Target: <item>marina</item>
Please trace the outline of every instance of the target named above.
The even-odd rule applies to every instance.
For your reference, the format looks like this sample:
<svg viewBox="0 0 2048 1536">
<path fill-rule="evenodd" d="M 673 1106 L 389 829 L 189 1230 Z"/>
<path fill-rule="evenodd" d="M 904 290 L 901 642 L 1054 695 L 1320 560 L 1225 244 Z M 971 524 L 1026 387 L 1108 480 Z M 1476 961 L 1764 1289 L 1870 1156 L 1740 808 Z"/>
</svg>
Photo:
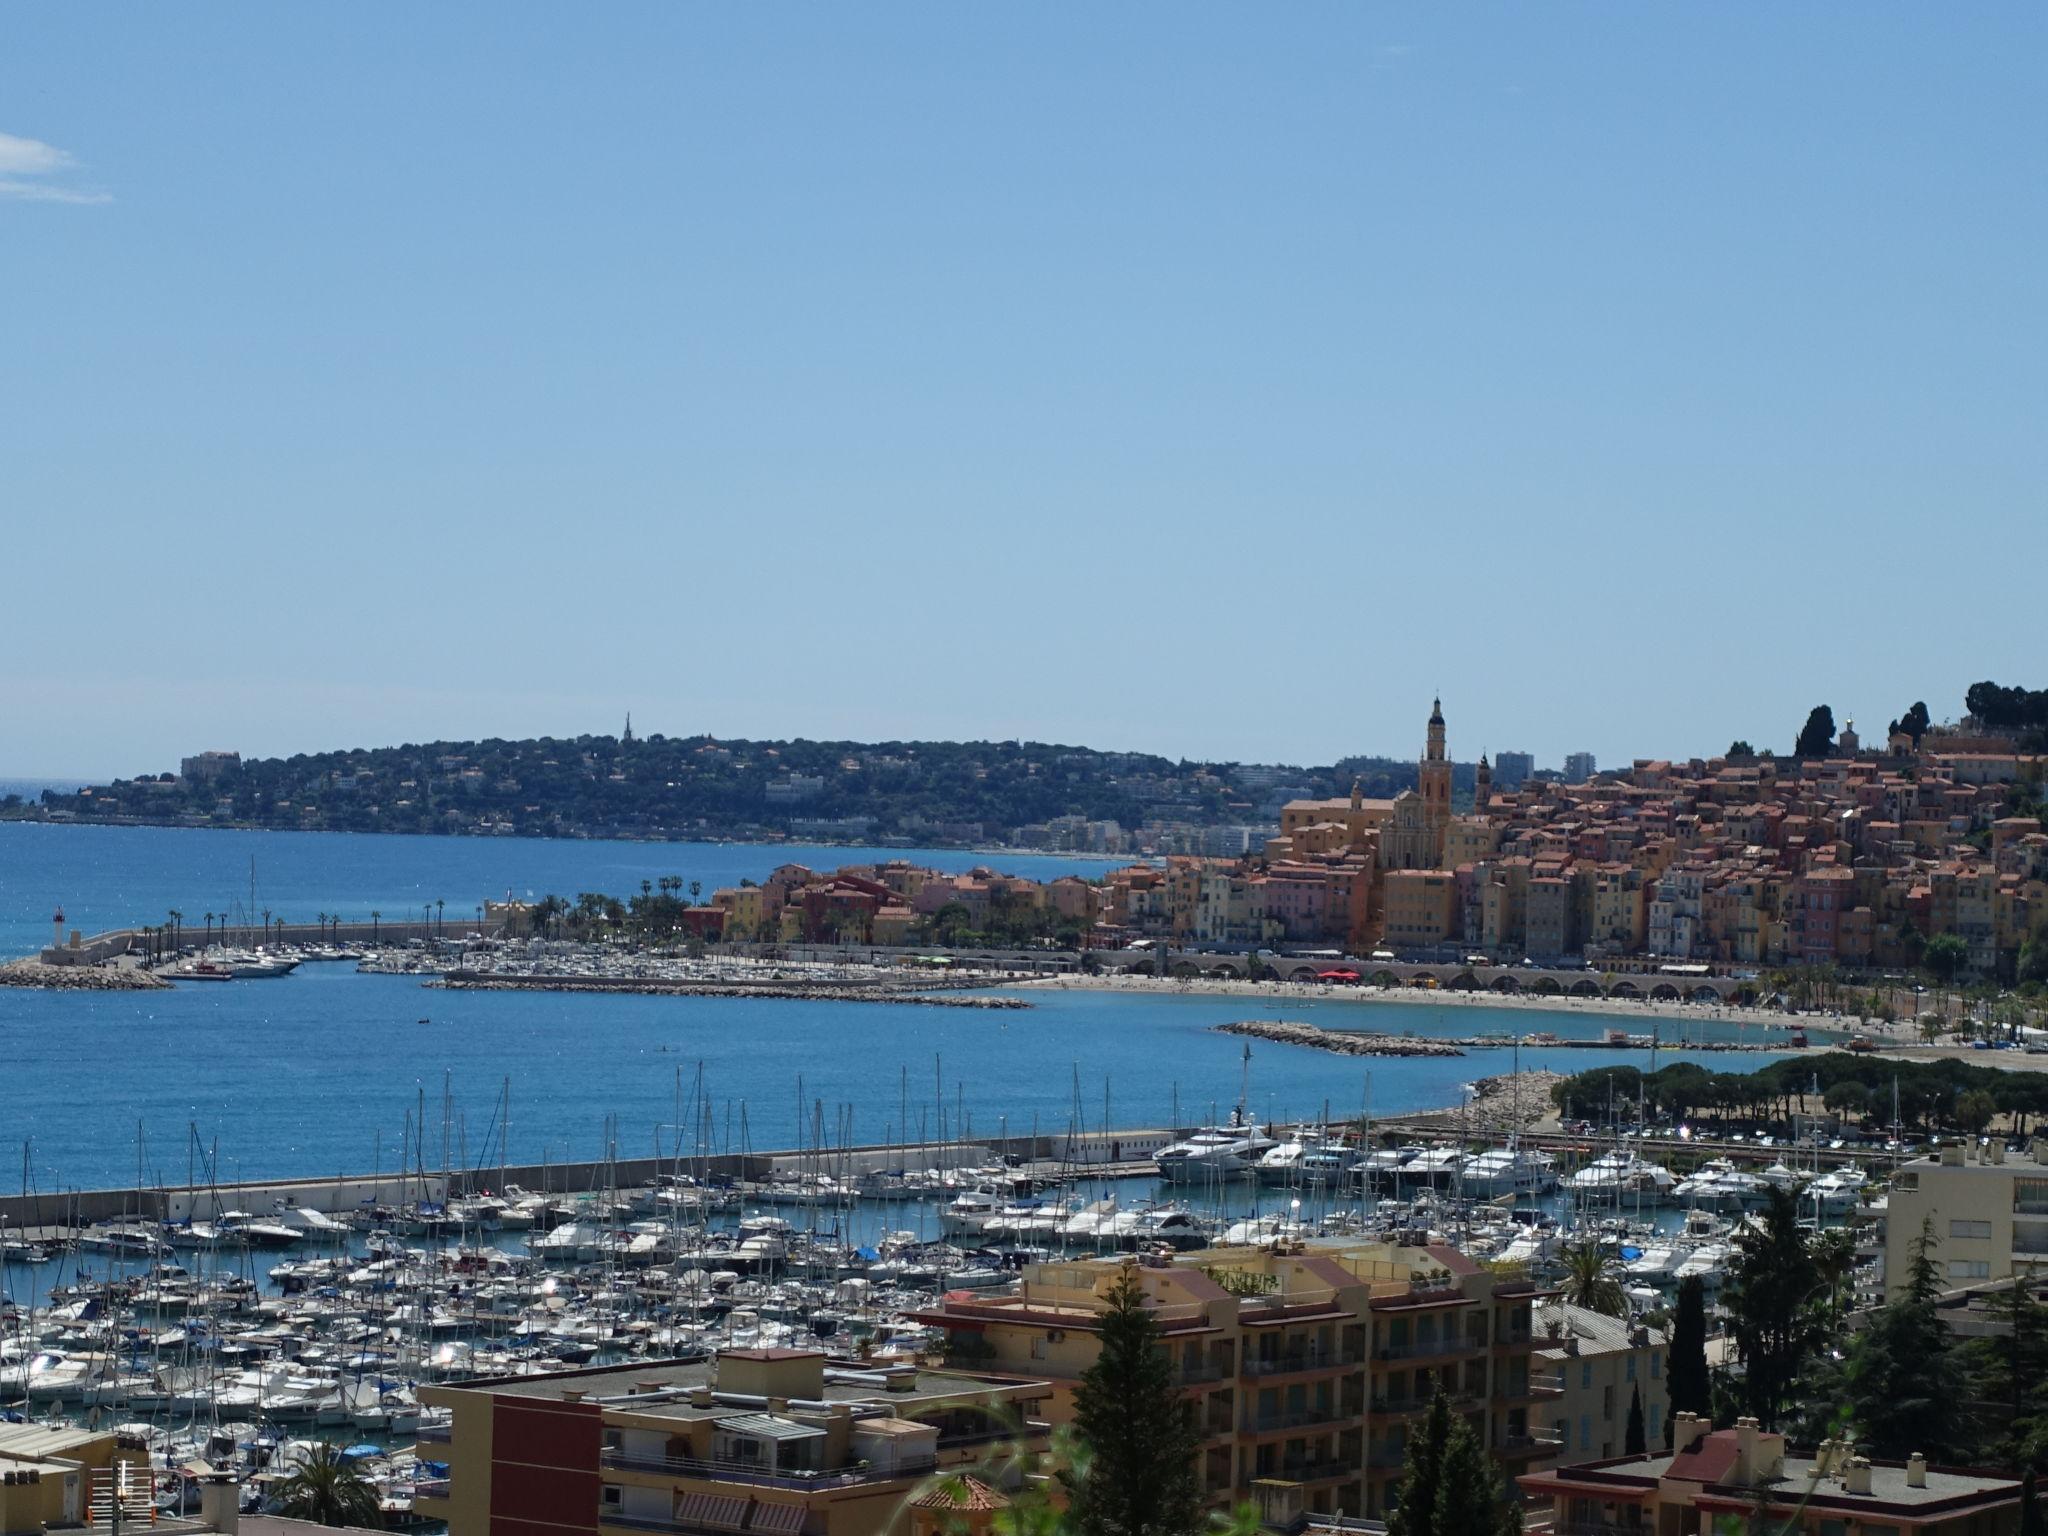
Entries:
<svg viewBox="0 0 2048 1536">
<path fill-rule="evenodd" d="M 1438 1244 L 1542 1273 L 1572 1241 L 1601 1243 L 1642 1305 L 1716 1262 L 1767 1173 L 1691 1150 L 1492 1128 L 1507 1094 L 1519 1123 L 1540 1112 L 1554 1075 L 1643 1059 L 1638 1025 L 1616 1036 L 1612 1013 L 1365 998 L 1331 986 L 1287 990 L 1284 1021 L 1248 1020 L 1245 998 L 1198 987 L 1142 991 L 816 961 L 583 954 L 564 947 L 365 943 L 339 930 L 328 942 L 195 944 L 152 991 L 0 991 L 0 1036 L 12 1087 L 4 1130 L 22 1146 L 20 1173 L 0 1197 L 0 1414 L 118 1430 L 160 1469 L 159 1512 L 171 1519 L 201 1496 L 175 1469 L 201 1460 L 236 1470 L 250 1505 L 318 1440 L 343 1440 L 377 1488 L 386 1523 L 405 1526 L 418 1490 L 439 1487 L 445 1421 L 418 1394 L 436 1384 L 810 1342 L 876 1363 L 915 1358 L 936 1342 L 919 1319 L 941 1294 L 1003 1288 L 1031 1261 L 1350 1238 Z M 1696 1007 L 1664 1060 L 1699 1059 L 1771 1040 L 1758 1025 Z M 477 851 L 469 843 L 345 839 L 408 858 Z M 1855 1220 L 1856 1199 L 1814 1195 L 1814 1220 Z M 977 1005 L 876 1009 L 875 995 Z M 1850 1188 L 1852 1170 L 1813 1170 L 1811 1187 Z M 69 897 L 75 909 L 110 910 L 103 894 Z M 1780 1054 L 1749 1048 L 1744 1068 Z"/>
</svg>

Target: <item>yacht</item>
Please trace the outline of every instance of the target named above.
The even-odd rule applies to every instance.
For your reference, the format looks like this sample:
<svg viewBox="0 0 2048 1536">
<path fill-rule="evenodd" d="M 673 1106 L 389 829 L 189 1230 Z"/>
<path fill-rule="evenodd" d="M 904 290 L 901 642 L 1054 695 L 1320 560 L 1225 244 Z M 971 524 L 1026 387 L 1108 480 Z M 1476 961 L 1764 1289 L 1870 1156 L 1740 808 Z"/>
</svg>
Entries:
<svg viewBox="0 0 2048 1536">
<path fill-rule="evenodd" d="M 1659 1199 L 1672 1193 L 1678 1181 L 1661 1165 L 1639 1157 L 1631 1150 L 1618 1150 L 1606 1154 L 1570 1176 L 1566 1182 L 1572 1193 L 1600 1196 L 1634 1196 Z"/>
<path fill-rule="evenodd" d="M 1556 1189 L 1558 1180 L 1550 1159 L 1546 1155 L 1526 1151 L 1516 1144 L 1479 1153 L 1464 1164 L 1461 1177 L 1465 1193 L 1477 1199 L 1494 1199 L 1506 1196 L 1537 1195 Z"/>
<path fill-rule="evenodd" d="M 1213 1177 L 1225 1177 L 1253 1169 L 1266 1152 L 1278 1144 L 1251 1125 L 1235 1121 L 1227 1126 L 1206 1128 L 1161 1150 L 1156 1159 L 1160 1176 L 1170 1183 L 1194 1183 Z"/>
<path fill-rule="evenodd" d="M 1846 1163 L 1836 1169 L 1822 1175 L 1807 1186 L 1806 1194 L 1824 1209 L 1838 1211 L 1849 1209 L 1858 1203 L 1868 1182 L 1867 1176 L 1861 1168 L 1852 1163 Z"/>
</svg>

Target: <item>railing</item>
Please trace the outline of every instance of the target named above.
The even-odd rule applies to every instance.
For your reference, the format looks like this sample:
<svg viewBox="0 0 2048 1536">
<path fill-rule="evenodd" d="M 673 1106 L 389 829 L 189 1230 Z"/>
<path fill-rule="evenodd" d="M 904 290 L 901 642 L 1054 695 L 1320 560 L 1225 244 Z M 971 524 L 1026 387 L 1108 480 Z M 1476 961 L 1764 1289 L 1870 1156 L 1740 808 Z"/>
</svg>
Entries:
<svg viewBox="0 0 2048 1536">
<path fill-rule="evenodd" d="M 613 1510 L 601 1510 L 598 1521 L 601 1525 L 661 1533 L 671 1533 L 675 1536 L 733 1536 L 732 1532 L 704 1525 L 691 1524 L 671 1519 L 641 1516 L 627 1516 Z"/>
<path fill-rule="evenodd" d="M 1522 1434 L 1503 1436 L 1498 1447 L 1504 1454 L 1539 1454 L 1559 1451 L 1563 1448 L 1562 1441 L 1554 1436 Z"/>
<path fill-rule="evenodd" d="M 835 1488 L 924 1474 L 936 1468 L 935 1458 L 922 1458 L 900 1462 L 892 1468 L 861 1467 L 826 1470 L 763 1467 L 754 1463 L 674 1457 L 609 1450 L 602 1453 L 601 1465 L 608 1468 L 758 1486 L 796 1488 Z M 992 1433 L 982 1436 L 940 1441 L 942 1445 L 971 1443 L 976 1440 L 1004 1438 L 1004 1434 Z"/>
<path fill-rule="evenodd" d="M 1177 1381 L 1182 1385 L 1192 1385 L 1232 1379 L 1236 1374 L 1235 1368 L 1227 1363 L 1204 1362 L 1200 1364 L 1181 1366 L 1177 1372 Z"/>
<path fill-rule="evenodd" d="M 1242 1374 L 1252 1377 L 1334 1368 L 1355 1367 L 1364 1363 L 1365 1356 L 1357 1350 L 1331 1350 L 1265 1357 L 1246 1354 Z"/>
<path fill-rule="evenodd" d="M 452 1444 L 452 1426 L 432 1425 L 422 1427 L 416 1431 L 414 1438 L 417 1443 Z"/>
<path fill-rule="evenodd" d="M 451 1497 L 451 1478 L 418 1479 L 413 1485 L 413 1495 L 415 1499 L 426 1498 L 446 1499 Z"/>
<path fill-rule="evenodd" d="M 1355 1477 L 1359 1471 L 1357 1459 L 1331 1458 L 1297 1460 L 1282 1460 L 1275 1475 L 1286 1480 L 1307 1481 L 1335 1477 Z"/>
<path fill-rule="evenodd" d="M 1479 1347 L 1454 1336 L 1395 1345 L 1384 1345 L 1376 1352 L 1379 1359 L 1394 1360 L 1420 1358 L 1468 1352 Z"/>
<path fill-rule="evenodd" d="M 1246 1432 L 1256 1433 L 1276 1430 L 1333 1425 L 1359 1416 L 1355 1411 L 1348 1411 L 1337 1405 L 1261 1414 L 1252 1412 L 1245 1413 L 1243 1426 Z"/>
<path fill-rule="evenodd" d="M 2037 1196 L 2016 1194 L 2013 1203 L 2013 1211 L 2018 1214 L 2040 1215 L 2048 1214 L 2048 1196 Z"/>
</svg>

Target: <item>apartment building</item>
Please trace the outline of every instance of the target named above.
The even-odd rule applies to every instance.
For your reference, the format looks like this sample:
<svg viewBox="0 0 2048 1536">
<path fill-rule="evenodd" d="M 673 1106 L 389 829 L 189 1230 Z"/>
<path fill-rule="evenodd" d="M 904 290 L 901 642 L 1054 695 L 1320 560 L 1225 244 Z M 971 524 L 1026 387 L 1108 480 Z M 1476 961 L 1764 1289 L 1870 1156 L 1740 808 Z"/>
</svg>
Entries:
<svg viewBox="0 0 2048 1536">
<path fill-rule="evenodd" d="M 1557 1442 L 1559 1463 L 1615 1457 L 1627 1449 L 1627 1426 L 1633 1402 L 1641 1400 L 1646 1446 L 1662 1445 L 1669 1400 L 1664 1368 L 1669 1339 L 1665 1332 L 1562 1302 L 1539 1305 L 1534 1317 L 1544 1344 L 1535 1357 L 1543 1369 L 1556 1372 L 1558 1396 L 1549 1409 L 1552 1436 Z"/>
<path fill-rule="evenodd" d="M 452 1536 L 623 1536 L 652 1529 L 678 1536 L 876 1536 L 909 1530 L 908 1502 L 935 1475 L 982 1464 L 1002 1444 L 1042 1447 L 1045 1427 L 1038 1410 L 1049 1389 L 1041 1382 L 897 1365 L 880 1368 L 806 1349 L 741 1349 L 722 1352 L 716 1361 L 678 1360 L 421 1387 L 421 1400 L 453 1409 L 445 1455 L 450 1475 L 416 1490 L 415 1513 L 448 1522 Z"/>
<path fill-rule="evenodd" d="M 1764 1530 L 1810 1536 L 2014 1536 L 2021 1522 L 2020 1482 L 1993 1473 L 1933 1466 L 1917 1455 L 1904 1462 L 1871 1461 L 1843 1442 L 1827 1441 L 1811 1455 L 1790 1455 L 1780 1434 L 1762 1431 L 1751 1417 L 1718 1432 L 1688 1413 L 1676 1417 L 1674 1451 L 1596 1461 L 1538 1471 L 1520 1479 L 1526 1495 L 1550 1505 L 1548 1528 L 1558 1536 L 1692 1536 L 1723 1529 Z"/>
<path fill-rule="evenodd" d="M 1136 1273 L 1202 1431 L 1201 1474 L 1206 1497 L 1219 1509 L 1255 1497 L 1257 1485 L 1294 1484 L 1309 1514 L 1381 1518 L 1396 1497 L 1411 1431 L 1441 1389 L 1508 1470 L 1517 1473 L 1555 1453 L 1545 1422 L 1559 1394 L 1554 1373 L 1533 1363 L 1544 1337 L 1534 1326 L 1533 1308 L 1552 1293 L 1513 1273 L 1485 1269 L 1448 1247 L 1321 1241 L 1280 1247 L 1212 1249 L 1141 1264 L 1131 1257 L 1029 1266 L 1010 1293 L 949 1296 L 921 1319 L 946 1331 L 953 1355 L 981 1371 L 1013 1373 L 1050 1383 L 1044 1413 L 1055 1426 L 1072 1418 L 1072 1389 L 1097 1356 L 1099 1316 L 1120 1273 Z"/>
<path fill-rule="evenodd" d="M 1938 1245 L 1932 1252 L 1950 1286 L 1959 1288 L 1978 1281 L 1995 1281 L 2048 1266 L 2048 1140 L 2035 1139 L 2026 1151 L 2011 1153 L 1996 1139 L 1982 1149 L 1971 1143 L 1944 1147 L 1938 1155 L 1910 1160 L 1895 1172 L 1886 1206 L 1885 1284 L 1888 1295 L 1904 1289 L 1910 1277 L 1911 1246 L 1929 1220 Z"/>
</svg>

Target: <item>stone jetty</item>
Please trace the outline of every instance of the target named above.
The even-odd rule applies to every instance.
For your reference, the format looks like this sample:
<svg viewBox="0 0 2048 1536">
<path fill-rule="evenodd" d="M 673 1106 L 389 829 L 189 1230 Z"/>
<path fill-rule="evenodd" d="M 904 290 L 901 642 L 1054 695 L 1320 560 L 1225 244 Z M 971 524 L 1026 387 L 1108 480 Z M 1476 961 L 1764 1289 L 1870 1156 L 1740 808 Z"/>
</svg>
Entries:
<svg viewBox="0 0 2048 1536">
<path fill-rule="evenodd" d="M 165 989 L 168 983 L 145 970 L 83 965 L 47 965 L 38 961 L 25 959 L 0 964 L 0 986 L 60 990 L 97 991 L 139 991 Z"/>
<path fill-rule="evenodd" d="M 1457 1042 L 1380 1033 L 1327 1029 L 1307 1023 L 1275 1020 L 1249 1020 L 1216 1026 L 1218 1032 L 1255 1038 L 1275 1043 L 1303 1046 L 1343 1055 L 1395 1057 L 1453 1057 L 1465 1055 L 1465 1049 Z"/>
<path fill-rule="evenodd" d="M 1023 999 L 964 993 L 956 990 L 922 990 L 829 983 L 809 984 L 790 980 L 754 982 L 560 975 L 492 974 L 451 971 L 422 985 L 450 990 L 481 991 L 537 991 L 732 998 L 767 998 L 931 1006 L 991 1010 L 1025 1009 L 1035 1005 Z"/>
</svg>

